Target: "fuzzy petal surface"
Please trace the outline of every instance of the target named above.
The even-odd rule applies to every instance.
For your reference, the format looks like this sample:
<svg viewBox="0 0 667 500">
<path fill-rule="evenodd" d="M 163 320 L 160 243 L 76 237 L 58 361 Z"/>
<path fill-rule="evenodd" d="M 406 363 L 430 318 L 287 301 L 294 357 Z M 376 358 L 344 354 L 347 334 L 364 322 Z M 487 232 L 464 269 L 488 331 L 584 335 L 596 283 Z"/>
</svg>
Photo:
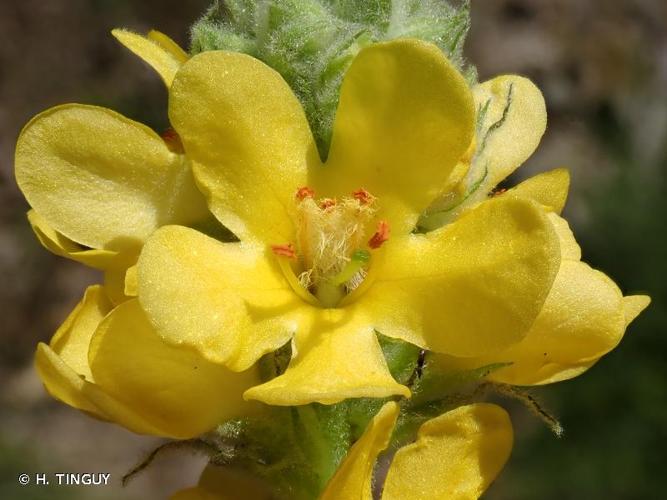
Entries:
<svg viewBox="0 0 667 500">
<path fill-rule="evenodd" d="M 222 223 L 243 240 L 258 240 L 267 244 L 293 241 L 294 232 L 290 211 L 297 189 L 307 184 L 307 168 L 309 164 L 319 165 L 319 157 L 309 126 L 300 104 L 288 85 L 277 72 L 258 60 L 243 54 L 219 51 L 210 51 L 196 55 L 183 65 L 176 76 L 170 92 L 169 116 L 183 143 L 198 182 L 207 197 L 210 209 Z"/>
<path fill-rule="evenodd" d="M 570 180 L 569 172 L 565 168 L 560 168 L 538 174 L 525 180 L 509 191 L 510 194 L 516 196 L 534 200 L 545 206 L 545 208 L 558 214 L 562 212 L 566 202 L 569 188 Z"/>
<path fill-rule="evenodd" d="M 244 242 L 222 243 L 192 229 L 178 226 L 167 226 L 157 230 L 144 247 L 137 266 L 138 297 L 150 321 L 164 340 L 173 345 L 196 349 L 208 360 L 226 365 L 237 372 L 247 369 L 265 353 L 274 351 L 286 343 L 295 332 L 303 303 L 288 284 L 273 255 L 263 246 Z"/>
<path fill-rule="evenodd" d="M 476 356 L 499 351 L 519 341 L 524 337 L 540 311 L 551 287 L 560 263 L 559 242 L 555 230 L 539 205 L 530 201 L 509 197 L 497 197 L 477 206 L 450 225 L 425 235 L 415 234 L 389 248 L 373 283 L 359 299 L 359 307 L 372 318 L 372 325 L 382 334 L 399 338 L 434 351 L 460 356 Z"/>
<path fill-rule="evenodd" d="M 88 249 L 78 244 L 51 228 L 41 216 L 33 210 L 28 210 L 27 217 L 32 229 L 40 243 L 48 250 L 55 254 L 81 263 L 94 268 L 103 270 L 122 266 L 133 259 L 132 255 L 125 255 L 115 251 L 99 249 Z"/>
<path fill-rule="evenodd" d="M 73 407 L 83 411 L 97 418 L 114 422 L 138 433 L 162 436 L 167 434 L 155 427 L 132 408 L 115 398 L 107 394 L 95 384 L 87 359 L 88 349 L 88 342 L 92 337 L 101 320 L 111 307 L 102 287 L 94 286 L 88 289 L 83 299 L 63 324 L 54 337 L 50 346 L 43 343 L 38 345 L 35 357 L 37 371 L 48 392 L 55 398 Z"/>
<path fill-rule="evenodd" d="M 499 406 L 483 403 L 478 403 L 457 408 L 427 422 L 418 430 L 418 437 L 415 443 L 402 448 L 397 452 L 389 469 L 381 500 L 471 500 L 479 498 L 503 468 L 510 454 L 513 443 L 513 429 L 508 414 Z"/>
<path fill-rule="evenodd" d="M 581 258 L 581 250 L 567 221 L 552 211 L 546 215 L 552 224 L 559 238 L 562 260 L 572 260 L 579 261 Z"/>
<path fill-rule="evenodd" d="M 126 280 L 128 269 L 123 267 L 118 268 L 112 268 L 104 271 L 104 286 L 106 293 L 113 304 L 118 305 L 128 300 L 134 296 L 126 293 Z"/>
<path fill-rule="evenodd" d="M 165 435 L 177 438 L 189 438 L 210 430 L 223 420 L 240 416 L 252 412 L 253 406 L 241 400 L 243 391 L 258 381 L 257 374 L 252 369 L 242 373 L 236 373 L 206 360 L 195 351 L 167 345 L 152 328 L 136 299 L 126 302 L 115 308 L 101 323 L 91 341 L 89 353 L 89 362 L 95 382 L 105 393 L 135 409 Z"/>
<path fill-rule="evenodd" d="M 152 67 L 160 76 L 168 88 L 171 86 L 174 76 L 183 62 L 187 61 L 187 56 L 181 48 L 172 40 L 161 32 L 152 32 L 147 36 L 143 36 L 133 32 L 121 29 L 114 29 L 111 34 L 123 45 Z"/>
<path fill-rule="evenodd" d="M 495 371 L 487 378 L 497 382 L 518 385 L 540 385 L 565 380 L 579 375 L 618 345 L 628 325 L 650 302 L 647 296 L 623 297 L 617 286 L 604 274 L 591 268 L 583 262 L 567 260 L 562 262 L 557 278 L 542 311 L 530 331 L 521 342 L 501 353 L 480 358 L 456 359 L 441 356 L 437 362 L 453 370 L 464 370 L 499 362 L 510 362 L 513 364 Z"/>
<path fill-rule="evenodd" d="M 467 150 L 473 137 L 475 114 L 472 95 L 463 77 L 435 45 L 413 39 L 401 39 L 370 46 L 361 50 L 352 63 L 343 80 L 335 121 L 330 152 L 326 165 L 321 171 L 313 170 L 315 190 L 321 189 L 329 196 L 343 196 L 362 187 L 378 197 L 384 215 L 398 231 L 410 231 L 414 226 L 419 214 L 439 194 L 460 158 Z"/>
<path fill-rule="evenodd" d="M 163 140 L 151 129 L 107 109 L 91 106 L 70 104 L 49 109 L 35 117 L 22 131 L 17 144 L 15 161 L 17 182 L 32 207 L 51 228 L 77 243 L 93 248 L 117 251 L 136 250 L 156 228 L 168 223 L 188 224 L 205 218 L 208 213 L 204 198 L 197 189 L 184 157 L 170 152 Z"/>
<path fill-rule="evenodd" d="M 409 389 L 395 381 L 389 371 L 374 330 L 363 314 L 351 309 L 316 309 L 312 308 L 309 317 L 295 338 L 296 352 L 285 373 L 261 385 L 248 390 L 244 396 L 248 399 L 257 399 L 267 404 L 292 406 L 317 402 L 325 404 L 333 404 L 348 398 L 365 397 L 386 397 L 395 395 L 410 396 Z"/>
<path fill-rule="evenodd" d="M 528 79 L 514 75 L 502 75 L 478 85 L 473 89 L 475 103 L 479 111 L 485 109 L 481 126 L 481 135 L 477 137 L 478 148 L 473 160 L 474 170 L 487 173 L 478 190 L 480 196 L 484 196 L 528 159 L 537 147 L 546 129 L 547 118 L 545 102 L 540 90 Z"/>
<path fill-rule="evenodd" d="M 378 455 L 387 448 L 399 411 L 398 403 L 388 401 L 371 421 L 363 434 L 348 452 L 335 474 L 330 480 L 319 500 L 372 500 L 372 483 L 373 471 Z"/>
<path fill-rule="evenodd" d="M 189 56 L 185 50 L 166 34 L 156 30 L 150 30 L 145 37 L 157 43 L 175 59 L 184 64 L 189 58 Z"/>
<path fill-rule="evenodd" d="M 70 315 L 56 332 L 50 342 L 51 349 L 60 356 L 64 362 L 80 375 L 89 380 L 94 380 L 88 364 L 88 352 L 91 339 L 95 331 L 105 316 L 113 309 L 113 305 L 100 285 L 94 285 L 87 288 L 82 300 L 75 308 Z"/>
<path fill-rule="evenodd" d="M 100 285 L 94 285 L 87 289 L 82 299 L 55 333 L 49 345 L 39 343 L 36 355 L 36 365 L 39 376 L 49 393 L 54 397 L 73 407 L 89 412 L 101 418 L 105 418 L 104 414 L 83 394 L 83 387 L 93 379 L 88 363 L 88 349 L 91 338 L 100 322 L 113 307 Z"/>
<path fill-rule="evenodd" d="M 650 297 L 645 295 L 632 295 L 623 297 L 624 314 L 626 327 L 645 309 L 650 305 L 651 301 Z"/>
<path fill-rule="evenodd" d="M 108 416 L 94 404 L 86 394 L 86 390 L 90 388 L 96 391 L 96 387 L 67 365 L 57 353 L 45 343 L 39 343 L 35 355 L 35 364 L 38 375 L 48 393 L 56 399 L 72 407 L 83 411 L 101 420 L 109 420 Z"/>
</svg>

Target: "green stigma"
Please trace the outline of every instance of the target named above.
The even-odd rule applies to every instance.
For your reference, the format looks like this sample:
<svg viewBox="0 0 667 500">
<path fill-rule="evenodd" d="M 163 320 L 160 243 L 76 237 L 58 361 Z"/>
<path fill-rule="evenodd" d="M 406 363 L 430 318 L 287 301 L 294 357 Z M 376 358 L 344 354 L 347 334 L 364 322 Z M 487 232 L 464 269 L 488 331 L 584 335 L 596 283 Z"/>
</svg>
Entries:
<svg viewBox="0 0 667 500">
<path fill-rule="evenodd" d="M 357 249 L 352 255 L 350 260 L 340 273 L 335 276 L 332 280 L 333 285 L 341 285 L 351 280 L 363 267 L 367 266 L 370 260 L 370 254 L 368 251 L 361 249 Z"/>
</svg>

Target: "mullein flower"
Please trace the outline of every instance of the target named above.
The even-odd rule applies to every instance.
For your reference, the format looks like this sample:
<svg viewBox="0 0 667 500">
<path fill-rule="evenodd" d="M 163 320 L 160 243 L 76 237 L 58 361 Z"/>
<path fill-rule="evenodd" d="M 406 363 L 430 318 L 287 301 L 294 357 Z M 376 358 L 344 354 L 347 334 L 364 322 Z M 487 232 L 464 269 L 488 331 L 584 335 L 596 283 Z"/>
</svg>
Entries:
<svg viewBox="0 0 667 500">
<path fill-rule="evenodd" d="M 500 352 L 482 356 L 460 357 L 443 354 L 429 354 L 429 362 L 440 370 L 452 372 L 471 370 L 500 363 L 506 365 L 491 372 L 487 378 L 491 381 L 516 385 L 540 385 L 570 379 L 584 372 L 619 343 L 627 327 L 651 301 L 646 295 L 623 296 L 617 285 L 610 278 L 581 261 L 581 251 L 566 220 L 559 216 L 566 202 L 569 186 L 569 173 L 564 169 L 557 169 L 532 177 L 510 190 L 494 191 L 497 185 L 513 172 L 536 147 L 546 124 L 546 113 L 539 90 L 523 77 L 502 76 L 473 87 L 478 116 L 477 144 L 468 169 L 457 185 L 429 208 L 419 222 L 427 230 L 446 225 L 492 196 L 496 198 L 515 196 L 536 201 L 544 210 L 559 236 L 561 260 L 556 278 L 540 313 L 524 339 Z"/>
<path fill-rule="evenodd" d="M 17 183 L 31 206 L 28 218 L 40 242 L 52 252 L 104 271 L 108 290 L 116 303 L 126 299 L 125 280 L 127 270 L 135 264 L 142 245 L 151 233 L 162 225 L 171 223 L 192 224 L 203 223 L 211 218 L 204 199 L 196 187 L 186 158 L 176 135 L 169 131 L 162 137 L 145 126 L 106 108 L 77 104 L 65 104 L 50 109 L 34 117 L 23 129 L 16 144 L 15 165 Z M 176 43 L 160 32 L 152 31 L 145 37 L 123 30 L 113 30 L 114 36 L 154 68 L 168 87 L 178 67 L 187 60 L 187 55 Z"/>
<path fill-rule="evenodd" d="M 627 327 L 650 303 L 650 297 L 643 295 L 623 296 L 618 287 L 610 278 L 581 261 L 581 251 L 566 221 L 558 215 L 565 202 L 569 179 L 565 170 L 556 170 L 530 178 L 501 196 L 512 195 L 526 196 L 541 202 L 545 208 L 552 207 L 555 211 L 548 214 L 559 235 L 561 246 L 561 264 L 552 288 L 542 309 L 524 339 L 501 352 L 483 356 L 465 358 L 439 354 L 431 355 L 428 361 L 441 370 L 452 372 L 472 370 L 502 362 L 505 366 L 491 372 L 487 378 L 494 382 L 526 386 L 553 383 L 576 377 L 588 369 L 619 344 Z"/>
<path fill-rule="evenodd" d="M 207 361 L 193 351 L 189 352 L 167 345 L 156 335 L 135 299 L 128 300 L 117 306 L 113 305 L 103 287 L 96 285 L 88 288 L 82 300 L 55 334 L 49 344 L 39 343 L 36 355 L 37 370 L 47 390 L 56 398 L 99 419 L 112 421 L 138 433 L 177 438 L 187 438 L 199 435 L 215 427 L 220 421 L 256 413 L 257 408 L 241 399 L 242 392 L 259 380 L 257 372 L 252 369 L 242 373 L 231 372 L 224 367 Z"/>
<path fill-rule="evenodd" d="M 280 75 L 250 56 L 215 50 L 194 56 L 178 70 L 170 89 L 169 118 L 181 139 L 197 180 L 215 217 L 238 236 L 240 242 L 222 243 L 187 227 L 169 226 L 159 229 L 146 242 L 137 265 L 138 298 L 152 324 L 165 341 L 185 349 L 195 349 L 208 360 L 242 372 L 264 355 L 291 341 L 293 357 L 285 373 L 246 392 L 244 397 L 278 405 L 329 404 L 353 397 L 409 396 L 409 389 L 392 379 L 376 337 L 376 331 L 436 352 L 467 357 L 495 354 L 522 340 L 540 312 L 561 263 L 557 232 L 541 205 L 524 197 L 509 195 L 483 201 L 445 226 L 425 234 L 413 232 L 421 214 L 450 185 L 465 175 L 475 143 L 476 109 L 473 95 L 463 77 L 434 44 L 405 39 L 373 45 L 360 51 L 343 80 L 328 159 L 322 163 L 300 104 Z M 529 130 L 527 137 L 517 136 L 515 148 L 530 149 L 539 131 Z M 488 155 L 501 142 L 487 141 Z"/>
<path fill-rule="evenodd" d="M 260 32 L 285 20 L 284 11 L 300 12 L 298 3 L 254 6 L 233 2 L 231 17 L 260 16 L 230 39 L 231 25 L 205 15 L 193 36 L 201 42 L 244 41 L 231 49 L 248 50 L 281 70 L 293 88 L 273 69 L 252 56 L 214 49 L 190 57 L 162 33 L 151 32 L 145 37 L 117 29 L 113 35 L 155 69 L 169 89 L 169 116 L 173 129 L 161 137 L 144 126 L 103 108 L 70 104 L 49 110 L 32 120 L 20 135 L 16 157 L 17 180 L 32 208 L 28 216 L 39 241 L 52 252 L 105 271 L 105 284 L 91 287 L 49 343 L 37 346 L 36 365 L 47 390 L 65 403 L 138 432 L 182 439 L 197 436 L 214 464 L 208 466 L 197 487 L 178 493 L 174 498 L 225 498 L 236 488 L 247 498 L 268 498 L 277 492 L 291 498 L 371 498 L 373 488 L 382 499 L 478 498 L 504 466 L 512 446 L 512 428 L 505 410 L 453 390 L 483 377 L 502 384 L 530 385 L 557 382 L 585 371 L 619 342 L 628 324 L 649 304 L 648 296 L 624 296 L 610 279 L 581 262 L 581 251 L 561 214 L 570 180 L 562 168 L 532 178 L 507 191 L 496 187 L 534 152 L 546 127 L 546 109 L 541 93 L 529 80 L 508 74 L 474 86 L 443 53 L 449 45 L 458 51 L 467 20 L 437 45 L 400 34 L 392 41 L 372 44 L 379 32 L 357 33 L 357 21 L 350 26 L 353 43 L 307 79 L 303 63 L 293 75 L 288 68 L 301 53 Z M 285 30 L 286 41 L 307 50 L 327 44 L 308 43 Z M 404 365 L 397 369 L 385 348 L 390 337 Z M 450 373 L 457 388 L 432 386 Z M 398 3 L 398 26 L 413 10 Z M 264 43 L 279 48 L 285 57 L 272 58 Z M 310 13 L 315 20 L 334 11 L 314 8 Z M 386 480 L 374 476 L 374 470 L 387 470 Z M 419 13 L 440 9 L 429 2 Z"/>
<path fill-rule="evenodd" d="M 192 437 L 213 428 L 221 420 L 254 412 L 253 406 L 242 401 L 241 392 L 259 381 L 255 370 L 239 374 L 207 361 L 193 351 L 187 352 L 164 344 L 148 323 L 134 296 L 133 268 L 143 243 L 160 225 L 172 223 L 200 224 L 211 218 L 204 199 L 195 186 L 188 162 L 174 134 L 162 138 L 146 127 L 105 108 L 74 104 L 55 107 L 38 115 L 21 131 L 16 150 L 16 176 L 19 185 L 32 207 L 27 216 L 40 242 L 52 252 L 105 271 L 105 286 L 92 286 L 48 344 L 40 343 L 36 355 L 37 370 L 48 391 L 59 400 L 99 418 L 114 421 L 136 432 L 181 438 Z M 146 37 L 115 29 L 114 35 L 158 71 L 168 87 L 178 67 L 188 58 L 167 36 L 153 31 Z M 111 327 L 115 335 L 106 335 Z"/>
</svg>

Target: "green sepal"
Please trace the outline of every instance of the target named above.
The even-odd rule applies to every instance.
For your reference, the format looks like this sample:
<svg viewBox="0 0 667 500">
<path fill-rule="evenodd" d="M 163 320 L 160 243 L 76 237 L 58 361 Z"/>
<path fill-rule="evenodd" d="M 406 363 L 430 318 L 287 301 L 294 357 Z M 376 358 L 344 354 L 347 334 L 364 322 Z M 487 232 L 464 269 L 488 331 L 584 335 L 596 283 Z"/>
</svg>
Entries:
<svg viewBox="0 0 667 500">
<path fill-rule="evenodd" d="M 250 418 L 225 422 L 207 437 L 218 449 L 218 453 L 210 458 L 210 462 L 215 465 L 226 465 L 245 470 L 251 475 L 259 478 L 270 486 L 276 497 L 282 499 L 308 500 L 317 497 L 321 488 L 321 480 L 310 464 L 310 458 L 301 447 L 301 441 L 309 438 L 299 435 L 296 431 L 294 411 L 290 408 L 274 407 L 262 418 Z"/>
<path fill-rule="evenodd" d="M 322 490 L 333 475 L 346 455 L 351 443 L 350 425 L 348 421 L 348 409 L 346 404 L 324 405 L 315 403 L 294 408 L 297 435 L 303 436 L 299 441 L 304 454 L 308 458 L 310 466 L 315 473 L 319 481 L 319 486 Z"/>
<path fill-rule="evenodd" d="M 511 365 L 513 363 L 495 363 L 469 370 L 450 370 L 445 366 L 432 362 L 431 357 L 427 355 L 421 377 L 417 378 L 412 387 L 412 397 L 407 404 L 413 408 L 418 408 L 435 402 L 448 400 L 465 391 L 467 387 L 477 383 L 498 369 Z"/>
<path fill-rule="evenodd" d="M 274 352 L 264 355 L 258 362 L 259 375 L 262 382 L 266 382 L 284 373 L 288 367 L 292 354 L 291 340 Z"/>
<path fill-rule="evenodd" d="M 401 384 L 409 384 L 414 377 L 415 373 L 418 368 L 422 351 L 419 347 L 401 340 L 386 336 L 376 333 L 381 348 L 389 370 L 394 379 Z"/>
<path fill-rule="evenodd" d="M 412 344 L 376 333 L 380 345 L 389 370 L 391 374 L 397 382 L 409 386 L 417 377 L 422 349 Z M 351 437 L 353 441 L 359 438 L 371 420 L 378 412 L 383 405 L 392 398 L 358 398 L 345 401 L 348 413 L 347 417 L 350 428 Z"/>
</svg>

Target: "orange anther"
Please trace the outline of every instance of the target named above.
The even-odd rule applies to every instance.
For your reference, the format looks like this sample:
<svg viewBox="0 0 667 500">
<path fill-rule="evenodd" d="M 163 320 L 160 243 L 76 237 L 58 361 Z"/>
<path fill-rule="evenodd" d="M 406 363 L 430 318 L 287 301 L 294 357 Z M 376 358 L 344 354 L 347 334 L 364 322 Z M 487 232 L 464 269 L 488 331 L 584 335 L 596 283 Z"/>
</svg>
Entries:
<svg viewBox="0 0 667 500">
<path fill-rule="evenodd" d="M 383 243 L 389 239 L 390 233 L 390 229 L 389 225 L 387 221 L 381 220 L 383 221 L 379 221 L 376 232 L 373 235 L 368 242 L 369 247 L 372 249 L 376 249 L 380 247 Z"/>
<path fill-rule="evenodd" d="M 338 201 L 334 198 L 325 198 L 320 201 L 319 205 L 321 209 L 325 210 L 330 208 L 336 205 Z"/>
<path fill-rule="evenodd" d="M 164 140 L 168 148 L 171 152 L 180 154 L 184 153 L 184 149 L 179 135 L 173 128 L 169 127 L 161 134 L 162 139 Z"/>
<path fill-rule="evenodd" d="M 296 253 L 291 243 L 286 244 L 278 245 L 271 245 L 271 249 L 274 254 L 278 256 L 285 257 L 292 259 L 296 258 Z"/>
<path fill-rule="evenodd" d="M 371 204 L 375 199 L 369 192 L 362 188 L 353 192 L 352 196 L 362 204 L 365 205 Z"/>
<path fill-rule="evenodd" d="M 308 187 L 309 186 L 299 187 L 298 189 L 295 196 L 299 201 L 303 201 L 306 198 L 312 198 L 314 195 L 314 190 Z"/>
<path fill-rule="evenodd" d="M 508 190 L 504 188 L 501 188 L 496 190 L 492 193 L 492 196 L 498 196 L 503 194 Z"/>
</svg>

